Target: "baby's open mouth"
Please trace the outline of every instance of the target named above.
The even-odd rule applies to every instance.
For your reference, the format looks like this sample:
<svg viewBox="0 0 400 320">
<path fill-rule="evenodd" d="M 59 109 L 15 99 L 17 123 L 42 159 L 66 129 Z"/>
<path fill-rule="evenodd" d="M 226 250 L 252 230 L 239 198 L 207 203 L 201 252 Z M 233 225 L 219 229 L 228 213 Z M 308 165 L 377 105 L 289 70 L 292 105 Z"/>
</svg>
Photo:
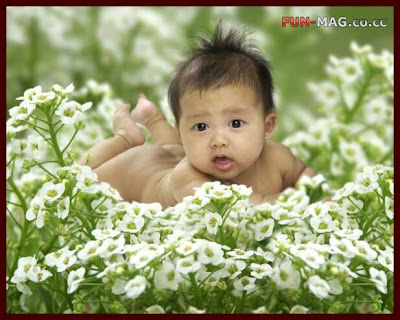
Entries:
<svg viewBox="0 0 400 320">
<path fill-rule="evenodd" d="M 227 171 L 232 168 L 233 162 L 230 158 L 229 158 L 225 156 L 216 156 L 215 158 L 214 156 L 213 163 L 214 167 L 222 171 Z"/>
</svg>

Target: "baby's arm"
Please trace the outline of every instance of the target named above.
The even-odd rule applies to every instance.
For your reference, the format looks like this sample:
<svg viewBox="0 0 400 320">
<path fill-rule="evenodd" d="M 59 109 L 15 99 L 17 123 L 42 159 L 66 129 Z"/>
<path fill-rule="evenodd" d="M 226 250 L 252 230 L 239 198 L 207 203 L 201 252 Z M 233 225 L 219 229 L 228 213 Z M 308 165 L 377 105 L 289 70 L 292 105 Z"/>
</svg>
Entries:
<svg viewBox="0 0 400 320">
<path fill-rule="evenodd" d="M 96 144 L 81 157 L 78 163 L 90 166 L 93 169 L 95 169 L 107 161 L 113 158 L 119 154 L 133 147 L 144 143 L 144 135 L 136 125 L 134 121 L 130 116 L 129 111 L 130 104 L 124 104 L 118 108 L 114 115 L 113 124 L 114 137 L 107 139 Z"/>
</svg>

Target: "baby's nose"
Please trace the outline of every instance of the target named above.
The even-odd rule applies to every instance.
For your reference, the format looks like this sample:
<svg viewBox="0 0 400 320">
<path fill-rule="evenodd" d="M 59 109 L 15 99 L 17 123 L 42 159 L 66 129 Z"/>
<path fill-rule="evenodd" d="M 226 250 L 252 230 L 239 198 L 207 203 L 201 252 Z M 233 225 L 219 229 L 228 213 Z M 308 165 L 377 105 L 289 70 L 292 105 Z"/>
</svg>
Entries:
<svg viewBox="0 0 400 320">
<path fill-rule="evenodd" d="M 211 141 L 211 147 L 214 148 L 218 148 L 227 147 L 229 144 L 229 142 L 227 138 L 224 134 L 220 132 L 216 132 Z"/>
</svg>

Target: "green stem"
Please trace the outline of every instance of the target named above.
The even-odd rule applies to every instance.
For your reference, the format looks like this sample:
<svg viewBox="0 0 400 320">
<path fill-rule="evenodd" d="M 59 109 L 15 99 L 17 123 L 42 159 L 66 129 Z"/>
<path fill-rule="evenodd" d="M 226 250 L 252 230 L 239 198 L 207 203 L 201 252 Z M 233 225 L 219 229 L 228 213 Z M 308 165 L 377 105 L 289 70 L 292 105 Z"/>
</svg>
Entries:
<svg viewBox="0 0 400 320">
<path fill-rule="evenodd" d="M 58 234 L 56 231 L 52 236 L 48 242 L 46 246 L 43 250 L 43 255 L 46 255 L 51 249 L 58 238 Z"/>
<path fill-rule="evenodd" d="M 28 229 L 30 224 L 28 220 L 25 219 L 24 222 L 21 232 L 21 235 L 18 242 L 14 259 L 11 270 L 11 274 L 13 274 L 17 267 L 18 260 L 23 246 L 25 243 L 25 241 Z M 19 200 L 23 209 L 24 217 L 25 215 L 28 207 L 24 197 L 22 195 L 12 179 L 9 179 L 8 182 Z"/>
<path fill-rule="evenodd" d="M 75 131 L 72 137 L 68 143 L 63 149 L 61 152 L 64 153 L 67 148 L 68 148 L 73 141 L 76 135 L 79 131 L 80 130 L 75 130 Z"/>
<path fill-rule="evenodd" d="M 366 79 L 362 86 L 357 98 L 356 102 L 354 104 L 352 109 L 347 112 L 345 118 L 344 123 L 349 123 L 352 121 L 353 117 L 362 104 L 371 80 L 372 79 L 372 75 L 370 74 L 368 74 Z"/>
<path fill-rule="evenodd" d="M 203 310 L 204 308 L 204 303 L 203 298 L 201 292 L 194 275 L 195 274 L 191 273 L 189 275 L 191 283 L 194 289 L 196 300 L 196 304 L 199 309 Z"/>
</svg>

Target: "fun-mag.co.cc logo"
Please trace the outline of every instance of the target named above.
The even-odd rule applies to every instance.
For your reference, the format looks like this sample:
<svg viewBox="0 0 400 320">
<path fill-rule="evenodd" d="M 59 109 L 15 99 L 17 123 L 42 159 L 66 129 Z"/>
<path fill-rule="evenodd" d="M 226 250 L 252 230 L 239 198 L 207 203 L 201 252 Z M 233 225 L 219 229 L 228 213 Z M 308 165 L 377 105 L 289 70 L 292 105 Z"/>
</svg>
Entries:
<svg viewBox="0 0 400 320">
<path fill-rule="evenodd" d="M 362 27 L 360 28 L 371 27 L 378 28 L 387 26 L 387 19 L 373 19 L 357 18 L 349 20 L 346 16 L 334 17 L 317 17 L 316 19 L 312 19 L 309 17 L 300 16 L 302 17 L 295 16 L 297 17 L 289 16 L 282 16 L 282 27 L 309 27 L 313 25 L 320 27 Z"/>
</svg>

